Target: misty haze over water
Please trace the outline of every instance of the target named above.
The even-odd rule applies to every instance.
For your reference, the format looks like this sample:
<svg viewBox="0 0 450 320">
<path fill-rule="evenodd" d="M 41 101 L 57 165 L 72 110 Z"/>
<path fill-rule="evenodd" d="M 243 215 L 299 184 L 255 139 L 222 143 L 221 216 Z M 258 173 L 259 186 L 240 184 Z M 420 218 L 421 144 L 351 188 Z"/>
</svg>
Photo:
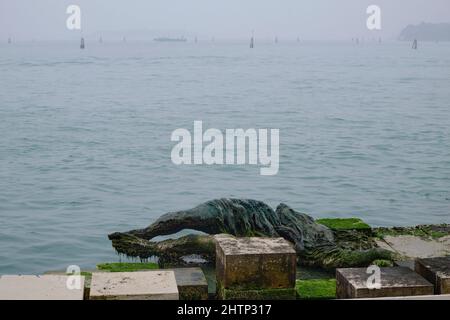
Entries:
<svg viewBox="0 0 450 320">
<path fill-rule="evenodd" d="M 343 40 L 347 41 L 353 37 L 396 39 L 403 28 L 410 24 L 450 22 L 450 3 L 446 0 L 380 0 L 376 1 L 362 0 L 323 0 L 309 1 L 287 0 L 280 1 L 270 0 L 235 0 L 221 1 L 199 0 L 136 0 L 132 1 L 112 0 L 42 0 L 38 1 L 22 0 L 0 0 L 0 38 L 5 39 L 9 36 L 21 40 L 61 40 L 79 37 L 79 32 L 66 30 L 66 8 L 73 4 L 79 5 L 82 12 L 82 31 L 85 36 L 91 35 L 95 37 L 103 33 L 109 34 L 115 40 L 122 39 L 122 33 L 142 37 L 143 32 L 152 34 L 178 36 L 183 34 L 191 38 L 197 36 L 202 39 L 248 39 L 253 29 L 258 39 L 272 39 L 278 35 L 281 39 L 324 40 Z M 372 32 L 366 29 L 367 7 L 375 3 L 381 8 L 382 18 L 382 27 L 380 31 Z"/>
<path fill-rule="evenodd" d="M 306 5 L 299 1 L 259 1 L 215 3 L 208 1 L 135 1 L 130 5 L 115 1 L 78 1 L 83 11 L 83 35 L 86 39 L 86 50 L 79 50 L 81 32 L 69 32 L 65 27 L 67 1 L 0 1 L 0 64 L 0 273 L 38 273 L 52 269 L 65 269 L 70 263 L 92 268 L 98 262 L 118 259 L 107 237 L 108 233 L 146 226 L 165 212 L 189 208 L 205 201 L 220 197 L 254 198 L 275 206 L 283 202 L 314 217 L 358 217 L 375 226 L 411 225 L 427 223 L 450 223 L 450 43 L 419 43 L 419 50 L 411 50 L 411 42 L 394 42 L 401 29 L 411 23 L 446 21 L 449 1 L 407 1 L 381 1 L 384 29 L 371 34 L 365 27 L 365 1 L 319 1 Z M 192 129 L 194 120 L 202 120 L 206 128 L 280 128 L 280 170 L 277 176 L 263 177 L 256 166 L 175 166 L 170 160 L 172 131 L 178 128 Z M 155 36 L 187 36 L 191 41 L 185 43 L 160 43 L 132 38 L 122 41 L 124 30 L 155 30 Z M 252 29 L 256 38 L 255 49 L 248 49 Z M 361 37 L 360 45 L 351 42 L 353 37 Z M 104 43 L 97 43 L 99 34 L 104 35 Z M 200 39 L 196 45 L 192 39 L 195 35 Z M 5 41 L 12 34 L 12 45 Z"/>
</svg>

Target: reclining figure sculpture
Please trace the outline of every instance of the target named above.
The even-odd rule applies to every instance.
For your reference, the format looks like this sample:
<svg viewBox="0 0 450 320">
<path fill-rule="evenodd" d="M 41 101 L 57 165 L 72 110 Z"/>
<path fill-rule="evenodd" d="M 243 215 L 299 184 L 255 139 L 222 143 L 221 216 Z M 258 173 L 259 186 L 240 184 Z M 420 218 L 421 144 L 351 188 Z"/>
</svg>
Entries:
<svg viewBox="0 0 450 320">
<path fill-rule="evenodd" d="M 220 199 L 206 202 L 192 209 L 169 213 L 163 215 L 147 228 L 129 231 L 124 233 L 114 233 L 109 235 L 112 244 L 118 253 L 133 257 L 145 259 L 155 256 L 159 257 L 160 264 L 183 264 L 183 257 L 195 255 L 213 263 L 215 255 L 215 247 L 212 235 L 216 234 L 225 233 L 240 237 L 256 236 L 267 237 L 282 237 L 293 243 L 298 256 L 299 264 L 326 268 L 368 266 L 375 260 L 380 259 L 391 260 L 391 252 L 376 247 L 370 240 L 357 240 L 356 248 L 348 246 L 348 241 L 340 241 L 339 236 L 329 228 L 315 222 L 313 218 L 303 213 L 297 212 L 284 204 L 280 204 L 275 211 L 265 203 L 253 200 L 233 199 Z M 156 237 L 174 234 L 185 229 L 191 229 L 200 231 L 207 234 L 188 235 L 177 239 L 172 239 L 156 242 L 151 240 Z"/>
</svg>

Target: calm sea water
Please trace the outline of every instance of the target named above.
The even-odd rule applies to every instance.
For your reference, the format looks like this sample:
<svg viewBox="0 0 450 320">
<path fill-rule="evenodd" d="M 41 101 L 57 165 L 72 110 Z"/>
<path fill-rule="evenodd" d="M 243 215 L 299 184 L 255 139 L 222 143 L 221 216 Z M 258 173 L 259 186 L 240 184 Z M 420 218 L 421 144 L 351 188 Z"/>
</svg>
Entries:
<svg viewBox="0 0 450 320">
<path fill-rule="evenodd" d="M 275 206 L 282 201 L 315 217 L 359 217 L 374 225 L 408 225 L 450 222 L 450 44 L 421 44 L 418 51 L 411 50 L 409 43 L 366 44 L 362 46 L 347 44 L 259 44 L 251 51 L 246 43 L 174 44 L 142 43 L 88 44 L 83 52 L 76 43 L 40 43 L 0 45 L 0 273 L 34 273 L 64 268 L 71 264 L 92 268 L 97 262 L 118 260 L 107 238 L 108 233 L 146 226 L 167 211 L 189 208 L 204 201 L 220 197 L 255 198 Z M 205 166 L 179 167 L 172 164 L 170 154 L 173 144 L 170 140 L 171 132 L 178 127 L 192 129 L 194 120 L 202 120 L 205 128 L 280 128 L 280 173 L 272 177 L 259 176 L 259 166 Z"/>
</svg>

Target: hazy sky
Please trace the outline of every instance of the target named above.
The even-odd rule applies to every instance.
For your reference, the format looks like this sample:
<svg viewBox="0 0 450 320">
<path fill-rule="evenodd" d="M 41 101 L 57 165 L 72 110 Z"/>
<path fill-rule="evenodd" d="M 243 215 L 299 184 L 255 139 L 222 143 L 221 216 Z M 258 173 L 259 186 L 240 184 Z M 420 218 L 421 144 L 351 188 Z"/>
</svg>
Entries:
<svg viewBox="0 0 450 320">
<path fill-rule="evenodd" d="M 84 34 L 95 34 L 100 31 L 143 30 L 157 30 L 162 33 L 181 32 L 187 36 L 197 34 L 201 37 L 232 38 L 247 38 L 253 28 L 258 38 L 269 38 L 278 35 L 280 39 L 302 37 L 302 39 L 315 40 L 348 39 L 355 36 L 381 36 L 385 38 L 395 38 L 403 27 L 409 24 L 416 24 L 422 22 L 450 22 L 450 0 L 286 0 L 70 0 L 0 0 L 0 37 L 6 38 L 10 35 L 18 39 L 61 39 L 72 37 L 75 32 L 66 30 L 66 7 L 71 4 L 78 4 L 82 10 L 82 26 Z M 366 27 L 366 8 L 371 4 L 379 5 L 382 10 L 382 30 L 370 33 Z"/>
</svg>

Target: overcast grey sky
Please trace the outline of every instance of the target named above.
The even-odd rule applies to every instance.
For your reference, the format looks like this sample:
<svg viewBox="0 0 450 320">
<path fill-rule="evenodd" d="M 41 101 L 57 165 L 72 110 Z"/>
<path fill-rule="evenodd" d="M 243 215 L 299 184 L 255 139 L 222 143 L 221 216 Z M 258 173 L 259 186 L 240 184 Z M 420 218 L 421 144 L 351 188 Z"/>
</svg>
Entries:
<svg viewBox="0 0 450 320">
<path fill-rule="evenodd" d="M 450 0 L 291 0 L 69 0 L 0 0 L 0 37 L 13 36 L 18 39 L 62 39 L 72 37 L 75 32 L 66 30 L 66 7 L 71 4 L 78 4 L 82 10 L 82 26 L 84 34 L 95 34 L 101 31 L 110 30 L 114 31 L 144 29 L 164 31 L 169 30 L 176 30 L 186 35 L 213 36 L 227 39 L 248 37 L 253 28 L 258 38 L 268 38 L 278 35 L 281 39 L 301 37 L 310 40 L 342 40 L 357 36 L 381 36 L 385 38 L 395 38 L 403 27 L 409 24 L 416 24 L 422 22 L 450 22 Z M 382 30 L 371 34 L 366 28 L 366 8 L 371 4 L 379 5 L 382 10 Z"/>
</svg>

